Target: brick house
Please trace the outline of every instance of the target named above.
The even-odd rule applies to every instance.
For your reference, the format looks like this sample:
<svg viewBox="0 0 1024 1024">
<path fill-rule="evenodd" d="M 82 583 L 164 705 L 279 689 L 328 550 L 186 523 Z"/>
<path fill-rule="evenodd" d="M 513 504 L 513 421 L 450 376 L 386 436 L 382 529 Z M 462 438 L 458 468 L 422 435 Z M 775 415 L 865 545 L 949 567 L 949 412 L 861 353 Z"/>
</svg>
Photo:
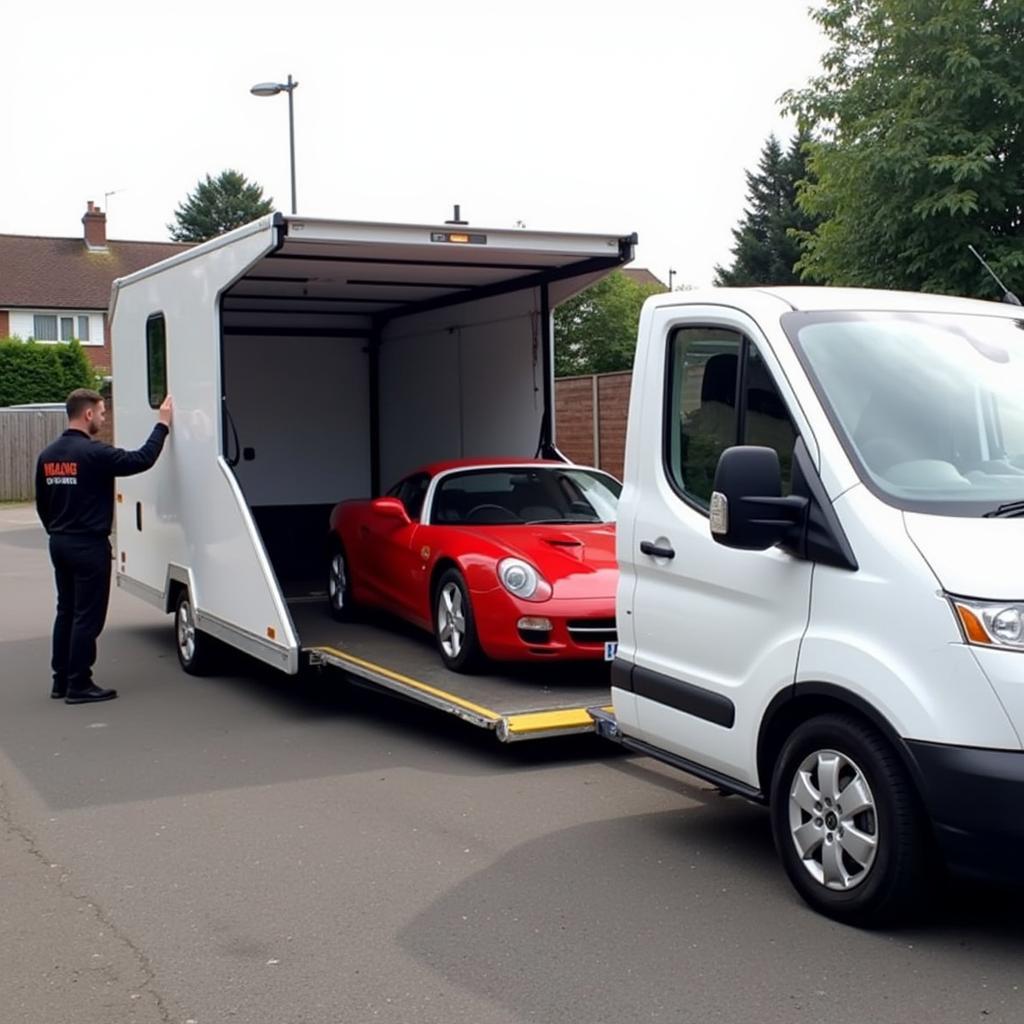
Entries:
<svg viewBox="0 0 1024 1024">
<path fill-rule="evenodd" d="M 107 313 L 112 281 L 189 248 L 182 243 L 108 240 L 106 236 L 106 214 L 90 201 L 82 218 L 83 236 L 68 238 L 0 234 L 0 338 L 12 336 L 44 342 L 58 343 L 78 339 L 94 366 L 109 371 L 111 362 Z"/>
</svg>

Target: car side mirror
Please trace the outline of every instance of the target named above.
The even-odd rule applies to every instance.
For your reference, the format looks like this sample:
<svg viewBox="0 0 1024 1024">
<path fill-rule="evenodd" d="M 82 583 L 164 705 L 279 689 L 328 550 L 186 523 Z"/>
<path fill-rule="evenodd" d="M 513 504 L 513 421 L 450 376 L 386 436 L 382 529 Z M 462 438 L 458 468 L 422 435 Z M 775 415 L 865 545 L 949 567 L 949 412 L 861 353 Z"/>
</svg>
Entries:
<svg viewBox="0 0 1024 1024">
<path fill-rule="evenodd" d="M 370 506 L 373 513 L 380 518 L 395 522 L 397 524 L 407 524 L 411 522 L 404 505 L 398 498 L 390 497 L 382 497 L 373 500 Z"/>
<path fill-rule="evenodd" d="M 802 527 L 808 505 L 807 499 L 795 496 L 782 497 L 781 471 L 777 452 L 771 448 L 755 446 L 735 446 L 725 450 L 720 457 L 716 471 L 710 505 L 710 530 L 715 541 L 729 547 L 746 550 L 764 550 L 789 539 Z"/>
</svg>

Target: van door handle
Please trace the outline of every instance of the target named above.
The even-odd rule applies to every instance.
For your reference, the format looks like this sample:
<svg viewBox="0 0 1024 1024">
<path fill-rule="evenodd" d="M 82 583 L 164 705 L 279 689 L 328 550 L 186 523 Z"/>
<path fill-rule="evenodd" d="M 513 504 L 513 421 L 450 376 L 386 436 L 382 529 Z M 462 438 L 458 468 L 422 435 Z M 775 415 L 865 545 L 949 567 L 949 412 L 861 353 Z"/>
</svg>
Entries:
<svg viewBox="0 0 1024 1024">
<path fill-rule="evenodd" d="M 661 546 L 649 541 L 642 541 L 640 544 L 640 550 L 643 554 L 659 558 L 672 559 L 676 556 L 673 547 Z"/>
</svg>

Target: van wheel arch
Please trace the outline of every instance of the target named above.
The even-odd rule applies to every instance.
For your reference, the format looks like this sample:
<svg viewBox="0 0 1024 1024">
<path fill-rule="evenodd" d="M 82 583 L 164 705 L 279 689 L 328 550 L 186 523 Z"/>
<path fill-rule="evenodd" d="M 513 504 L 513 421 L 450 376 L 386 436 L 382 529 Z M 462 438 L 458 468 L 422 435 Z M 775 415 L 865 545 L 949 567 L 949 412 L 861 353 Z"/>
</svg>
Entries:
<svg viewBox="0 0 1024 1024">
<path fill-rule="evenodd" d="M 757 751 L 758 783 L 761 792 L 768 796 L 775 766 L 788 738 L 800 724 L 815 716 L 836 713 L 858 718 L 879 731 L 900 760 L 912 781 L 920 799 L 922 784 L 917 765 L 909 755 L 901 738 L 885 716 L 861 697 L 833 684 L 823 683 L 801 683 L 777 694 L 764 714 L 759 732 Z"/>
</svg>

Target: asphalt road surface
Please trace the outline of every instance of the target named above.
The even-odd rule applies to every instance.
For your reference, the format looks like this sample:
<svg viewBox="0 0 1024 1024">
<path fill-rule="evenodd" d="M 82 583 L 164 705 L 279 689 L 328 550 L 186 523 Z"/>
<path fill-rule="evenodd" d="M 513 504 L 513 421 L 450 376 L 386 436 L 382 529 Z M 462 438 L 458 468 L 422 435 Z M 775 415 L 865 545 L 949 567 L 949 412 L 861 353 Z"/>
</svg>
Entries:
<svg viewBox="0 0 1024 1024">
<path fill-rule="evenodd" d="M 765 812 L 646 759 L 625 756 L 591 736 L 502 747 L 491 735 L 434 712 L 353 688 L 333 673 L 298 681 L 245 662 L 212 679 L 188 678 L 177 667 L 170 619 L 116 590 L 100 651 L 97 681 L 120 689 L 120 700 L 74 708 L 49 699 L 48 636 L 54 599 L 43 536 L 29 507 L 5 506 L 0 514 L 0 1020 L 14 1024 L 113 1024 L 156 1021 L 264 1024 L 509 1024 L 898 1022 L 1021 1022 L 1024 1018 L 1024 896 L 949 884 L 918 921 L 892 932 L 862 932 L 834 924 L 809 912 L 790 889 L 775 859 Z"/>
</svg>

